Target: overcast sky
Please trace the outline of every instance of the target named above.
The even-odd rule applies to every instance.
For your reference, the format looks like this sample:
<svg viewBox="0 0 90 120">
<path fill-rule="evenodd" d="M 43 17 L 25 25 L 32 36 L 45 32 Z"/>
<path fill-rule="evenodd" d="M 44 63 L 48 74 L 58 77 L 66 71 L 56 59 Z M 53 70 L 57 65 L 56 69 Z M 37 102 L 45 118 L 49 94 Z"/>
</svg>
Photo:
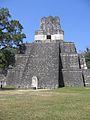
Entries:
<svg viewBox="0 0 90 120">
<path fill-rule="evenodd" d="M 70 41 L 75 43 L 78 51 L 83 51 L 86 47 L 90 47 L 90 0 L 0 0 L 0 7 L 6 7 L 9 9 L 13 19 L 18 19 L 23 26 L 24 28 L 24 30 L 23 30 L 27 37 L 25 41 L 30 42 L 34 41 L 34 34 L 37 29 L 39 29 L 40 23 L 40 19 L 44 16 L 59 16 L 61 21 L 61 26 L 64 31 L 64 40 L 66 41 Z"/>
</svg>

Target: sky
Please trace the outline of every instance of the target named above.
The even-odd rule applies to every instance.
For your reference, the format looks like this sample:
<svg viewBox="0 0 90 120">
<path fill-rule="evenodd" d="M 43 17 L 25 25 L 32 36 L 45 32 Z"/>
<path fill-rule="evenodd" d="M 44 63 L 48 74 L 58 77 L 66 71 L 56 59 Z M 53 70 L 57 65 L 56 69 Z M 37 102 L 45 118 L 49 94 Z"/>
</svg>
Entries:
<svg viewBox="0 0 90 120">
<path fill-rule="evenodd" d="M 74 42 L 76 46 L 78 52 L 82 52 L 83 51 L 88 47 L 90 48 L 90 0 L 0 0 L 0 8 L 4 7 L 9 9 L 11 16 L 12 14 L 12 19 L 14 19 L 19 20 L 21 24 L 22 24 L 24 28 L 23 31 L 26 35 L 27 37 L 24 41 L 29 43 L 34 41 L 34 37 L 35 31 L 39 29 L 40 25 L 40 19 L 45 16 L 58 16 L 60 17 L 60 21 L 61 27 L 64 31 L 64 41 L 67 41 Z"/>
</svg>

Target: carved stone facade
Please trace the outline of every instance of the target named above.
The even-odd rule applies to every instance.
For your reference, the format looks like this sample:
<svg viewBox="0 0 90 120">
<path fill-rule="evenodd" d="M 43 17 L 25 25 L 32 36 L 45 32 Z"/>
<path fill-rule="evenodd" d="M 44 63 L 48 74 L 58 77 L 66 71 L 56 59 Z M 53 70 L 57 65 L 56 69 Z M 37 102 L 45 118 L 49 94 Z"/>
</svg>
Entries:
<svg viewBox="0 0 90 120">
<path fill-rule="evenodd" d="M 22 54 L 16 55 L 16 61 L 15 68 L 9 70 L 7 76 L 7 85 L 13 85 L 17 87 L 26 88 L 36 87 L 37 88 L 55 88 L 67 86 L 85 86 L 90 85 L 90 73 L 86 66 L 85 59 L 85 58 L 78 55 L 76 49 L 76 48 L 73 42 L 65 42 L 64 39 L 64 31 L 61 29 L 60 20 L 58 17 L 54 17 L 50 16 L 48 17 L 44 17 L 41 19 L 40 28 L 40 29 L 35 32 L 35 41 L 32 43 L 26 44 L 26 49 L 25 54 Z"/>
<path fill-rule="evenodd" d="M 54 17 L 50 16 L 48 17 L 43 17 L 41 20 L 40 25 L 40 29 L 35 32 L 35 39 L 36 41 L 49 42 L 56 40 L 62 40 L 63 42 L 64 38 L 64 32 L 61 28 L 60 24 L 60 20 L 59 17 Z"/>
</svg>

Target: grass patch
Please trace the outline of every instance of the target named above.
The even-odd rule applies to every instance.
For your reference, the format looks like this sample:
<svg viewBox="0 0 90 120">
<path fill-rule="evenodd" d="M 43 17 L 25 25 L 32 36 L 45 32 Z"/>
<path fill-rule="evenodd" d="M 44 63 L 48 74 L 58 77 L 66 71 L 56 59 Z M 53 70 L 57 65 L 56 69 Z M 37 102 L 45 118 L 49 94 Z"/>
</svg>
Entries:
<svg viewBox="0 0 90 120">
<path fill-rule="evenodd" d="M 5 88 L 16 88 L 16 86 L 2 86 Z"/>
<path fill-rule="evenodd" d="M 90 88 L 70 88 L 66 87 L 68 88 L 63 88 L 52 90 L 28 90 L 13 90 L 7 91 L 9 90 L 4 91 L 0 91 L 0 120 L 90 120 Z"/>
</svg>

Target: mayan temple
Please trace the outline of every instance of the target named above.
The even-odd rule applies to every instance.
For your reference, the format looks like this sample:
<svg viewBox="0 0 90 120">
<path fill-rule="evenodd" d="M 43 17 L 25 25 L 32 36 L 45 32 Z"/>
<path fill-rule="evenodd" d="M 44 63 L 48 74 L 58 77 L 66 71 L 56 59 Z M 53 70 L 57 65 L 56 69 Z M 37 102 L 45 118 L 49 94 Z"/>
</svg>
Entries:
<svg viewBox="0 0 90 120">
<path fill-rule="evenodd" d="M 75 44 L 72 42 L 65 42 L 64 39 L 64 31 L 62 30 L 60 21 L 59 17 L 54 17 L 50 16 L 48 17 L 44 17 L 41 19 L 39 31 L 38 29 L 35 33 L 34 42 L 25 44 L 26 48 L 26 50 L 24 54 L 17 54 L 16 56 L 16 60 L 15 67 L 11 69 L 8 70 L 8 73 L 6 79 L 6 84 L 9 85 L 13 85 L 17 87 L 18 88 L 44 88 L 42 89 L 49 88 L 55 88 L 67 86 L 86 86 L 90 85 L 90 70 L 88 70 L 86 64 L 84 56 L 79 56 L 76 50 Z"/>
</svg>

